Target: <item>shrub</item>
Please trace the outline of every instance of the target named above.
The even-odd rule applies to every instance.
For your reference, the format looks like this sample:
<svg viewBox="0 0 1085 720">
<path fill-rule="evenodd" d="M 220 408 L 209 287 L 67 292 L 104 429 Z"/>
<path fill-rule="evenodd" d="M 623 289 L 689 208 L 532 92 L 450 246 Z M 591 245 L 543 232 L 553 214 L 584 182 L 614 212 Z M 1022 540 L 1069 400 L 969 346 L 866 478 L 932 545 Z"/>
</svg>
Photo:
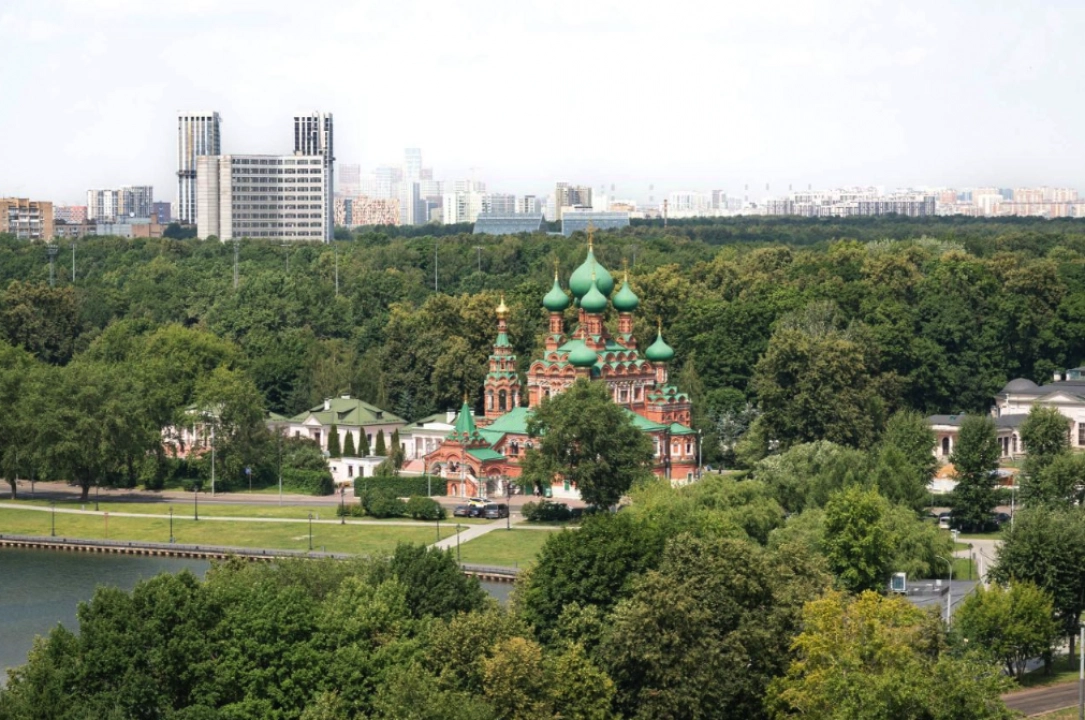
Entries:
<svg viewBox="0 0 1085 720">
<path fill-rule="evenodd" d="M 385 490 L 399 497 L 426 496 L 430 490 L 434 496 L 445 496 L 447 488 L 444 480 L 434 476 L 430 482 L 426 476 L 415 476 L 409 477 L 395 476 L 378 478 L 372 477 L 355 479 L 355 495 L 360 497 L 368 490 Z"/>
<path fill-rule="evenodd" d="M 446 518 L 446 511 L 438 502 L 428 497 L 418 496 L 411 496 L 406 504 L 406 513 L 411 517 L 418 520 L 439 520 Z"/>
<path fill-rule="evenodd" d="M 541 501 L 524 504 L 521 511 L 525 519 L 530 522 L 563 521 L 571 519 L 573 514 L 566 504 L 549 501 Z"/>
<path fill-rule="evenodd" d="M 370 489 L 361 496 L 361 505 L 367 514 L 375 518 L 401 517 L 407 514 L 407 504 L 393 494 L 383 489 L 377 490 Z"/>
<path fill-rule="evenodd" d="M 291 468 L 283 468 L 282 473 L 284 491 L 313 495 L 328 495 L 333 493 L 333 483 L 331 475 L 328 471 L 302 470 Z"/>
</svg>

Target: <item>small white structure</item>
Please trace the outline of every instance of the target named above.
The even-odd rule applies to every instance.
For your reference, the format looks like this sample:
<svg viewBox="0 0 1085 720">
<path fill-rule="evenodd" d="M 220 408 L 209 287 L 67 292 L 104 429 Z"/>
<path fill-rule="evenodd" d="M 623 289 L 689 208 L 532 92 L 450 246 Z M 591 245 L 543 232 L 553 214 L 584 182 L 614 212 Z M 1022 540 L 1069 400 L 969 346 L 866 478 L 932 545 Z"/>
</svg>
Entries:
<svg viewBox="0 0 1085 720">
<path fill-rule="evenodd" d="M 366 457 L 351 457 L 329 458 L 329 468 L 337 491 L 342 486 L 351 486 L 356 478 L 363 477 L 373 477 L 376 468 L 387 458 L 376 456 L 368 456 Z"/>
<path fill-rule="evenodd" d="M 349 433 L 356 449 L 361 448 L 361 435 L 365 435 L 371 452 L 376 449 L 377 434 L 383 432 L 386 447 L 390 447 L 393 432 L 403 427 L 406 423 L 402 418 L 375 406 L 347 395 L 326 399 L 322 404 L 288 419 L 274 416 L 267 423 L 273 431 L 282 427 L 287 436 L 308 438 L 317 442 L 321 449 L 327 451 L 327 442 L 332 426 L 336 427 L 341 451 L 346 448 L 346 438 Z"/>
</svg>

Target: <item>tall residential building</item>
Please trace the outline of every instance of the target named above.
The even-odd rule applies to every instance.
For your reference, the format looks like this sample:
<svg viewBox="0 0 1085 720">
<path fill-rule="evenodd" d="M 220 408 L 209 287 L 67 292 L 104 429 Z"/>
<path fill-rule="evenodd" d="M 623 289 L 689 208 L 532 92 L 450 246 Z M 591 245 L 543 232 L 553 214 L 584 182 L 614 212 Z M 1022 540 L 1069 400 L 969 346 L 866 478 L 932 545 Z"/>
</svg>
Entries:
<svg viewBox="0 0 1085 720">
<path fill-rule="evenodd" d="M 53 204 L 48 201 L 34 201 L 24 198 L 0 198 L 0 234 L 13 234 L 17 239 L 28 240 L 51 240 L 54 236 Z"/>
<path fill-rule="evenodd" d="M 220 115 L 216 112 L 178 112 L 178 180 L 177 213 L 179 222 L 194 225 L 197 221 L 197 156 L 221 155 Z"/>
<path fill-rule="evenodd" d="M 216 236 L 224 241 L 236 238 L 279 238 L 287 240 L 328 242 L 332 235 L 333 212 L 330 189 L 331 178 L 328 164 L 321 156 L 225 155 L 200 157 L 197 164 L 198 196 L 198 233 L 200 237 Z"/>
<path fill-rule="evenodd" d="M 121 206 L 120 190 L 100 189 L 87 191 L 87 219 L 97 222 L 114 222 L 119 215 Z"/>
<path fill-rule="evenodd" d="M 564 208 L 571 207 L 592 207 L 592 191 L 590 187 L 580 186 L 574 186 L 564 182 L 560 182 L 555 185 L 554 202 L 557 218 L 561 220 Z"/>
<path fill-rule="evenodd" d="M 422 180 L 422 152 L 420 148 L 406 148 L 404 154 L 403 179 L 409 182 L 418 182 Z"/>
<path fill-rule="evenodd" d="M 365 188 L 363 194 L 367 194 L 377 199 L 392 199 L 397 197 L 397 186 L 403 177 L 402 168 L 391 166 L 380 166 L 375 169 L 373 179 L 374 184 L 372 188 Z"/>
<path fill-rule="evenodd" d="M 325 215 L 325 234 L 324 241 L 331 242 L 334 227 L 333 208 L 334 172 L 334 138 L 332 113 L 322 112 L 312 112 L 308 114 L 299 114 L 294 117 L 294 153 L 299 156 L 318 156 L 323 159 L 324 171 L 324 190 L 323 207 Z"/>
<path fill-rule="evenodd" d="M 483 196 L 481 212 L 496 215 L 510 215 L 515 213 L 517 204 L 515 195 L 500 193 L 491 193 Z"/>
<path fill-rule="evenodd" d="M 157 224 L 167 225 L 171 223 L 171 204 L 168 202 L 153 202 L 151 210 L 151 220 Z"/>
<path fill-rule="evenodd" d="M 516 204 L 515 212 L 519 214 L 540 215 L 543 211 L 539 199 L 533 195 L 526 195 L 517 199 Z"/>
<path fill-rule="evenodd" d="M 423 202 L 419 190 L 419 182 L 406 179 L 399 184 L 399 224 L 409 226 L 425 224 L 427 217 L 426 206 Z"/>
<path fill-rule="evenodd" d="M 54 206 L 54 221 L 62 221 L 66 224 L 81 224 L 86 223 L 88 209 L 86 205 L 80 206 Z"/>
<path fill-rule="evenodd" d="M 120 188 L 120 202 L 119 213 L 121 217 L 134 218 L 151 218 L 154 203 L 152 186 L 129 186 Z"/>
</svg>

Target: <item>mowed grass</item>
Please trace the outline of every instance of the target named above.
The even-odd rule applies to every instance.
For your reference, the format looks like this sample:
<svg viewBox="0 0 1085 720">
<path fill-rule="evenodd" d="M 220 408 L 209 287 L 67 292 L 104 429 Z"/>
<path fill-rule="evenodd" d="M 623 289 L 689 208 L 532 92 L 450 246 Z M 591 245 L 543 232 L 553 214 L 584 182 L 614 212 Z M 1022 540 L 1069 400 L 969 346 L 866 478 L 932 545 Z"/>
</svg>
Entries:
<svg viewBox="0 0 1085 720">
<path fill-rule="evenodd" d="M 1059 655 L 1054 660 L 1051 674 L 1046 674 L 1041 667 L 1025 674 L 1018 683 L 1025 688 L 1047 686 L 1077 680 L 1079 676 L 1078 658 L 1076 654 L 1072 663 L 1067 655 Z"/>
<path fill-rule="evenodd" d="M 293 522 L 227 521 L 210 519 L 200 508 L 200 521 L 194 521 L 191 514 L 173 516 L 173 531 L 176 542 L 185 544 L 295 550 L 304 551 L 309 549 L 309 521 Z M 358 554 L 383 554 L 391 552 L 399 542 L 429 544 L 438 540 L 435 525 L 421 523 L 416 527 L 393 525 L 341 525 L 338 521 L 312 522 L 312 542 L 314 550 Z M 170 534 L 169 518 L 133 518 L 88 514 L 73 514 L 56 512 L 56 537 L 137 542 L 168 542 Z M 29 510 L 0 509 L 0 533 L 42 536 L 50 536 L 53 513 Z M 455 527 L 442 523 L 439 530 L 442 538 L 455 534 Z"/>
<path fill-rule="evenodd" d="M 511 530 L 497 529 L 461 545 L 460 550 L 461 562 L 483 565 L 517 567 L 527 567 L 534 563 L 546 540 L 554 534 L 562 531 L 543 531 L 519 530 L 515 528 Z"/>
<path fill-rule="evenodd" d="M 201 494 L 199 500 L 199 516 L 218 517 L 272 518 L 306 519 L 311 511 L 315 519 L 335 519 L 338 505 L 291 505 L 233 504 L 217 502 L 207 495 Z M 194 503 L 190 497 L 173 502 L 155 502 L 99 501 L 98 512 L 145 514 L 168 516 L 172 506 L 175 517 L 193 515 Z M 92 497 L 88 502 L 74 501 L 60 501 L 55 504 L 58 509 L 68 509 L 94 511 L 95 505 Z M 490 521 L 481 519 L 454 518 L 450 514 L 442 523 L 478 524 Z M 49 507 L 49 501 L 37 499 L 33 500 L 18 499 L 14 504 L 38 507 Z M 408 517 L 380 519 L 367 517 L 353 519 L 371 522 L 412 522 Z M 348 498 L 347 505 L 358 505 Z"/>
</svg>

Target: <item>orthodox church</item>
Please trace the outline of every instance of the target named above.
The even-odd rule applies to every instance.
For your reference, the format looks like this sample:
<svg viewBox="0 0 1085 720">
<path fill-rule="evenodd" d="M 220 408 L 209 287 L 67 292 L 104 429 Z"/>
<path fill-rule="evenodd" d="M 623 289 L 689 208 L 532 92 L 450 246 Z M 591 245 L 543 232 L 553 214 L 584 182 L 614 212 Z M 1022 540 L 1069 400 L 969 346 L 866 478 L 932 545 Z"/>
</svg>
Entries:
<svg viewBox="0 0 1085 720">
<path fill-rule="evenodd" d="M 613 277 L 595 258 L 589 232 L 587 259 L 569 277 L 570 298 L 562 288 L 556 271 L 553 285 L 541 302 L 550 315 L 543 356 L 530 363 L 525 393 L 517 371 L 517 361 L 507 334 L 508 309 L 503 299 L 496 309 L 497 333 L 484 386 L 484 413 L 476 422 L 466 398 L 452 430 L 438 448 L 425 456 L 425 470 L 446 479 L 448 495 L 461 497 L 505 493 L 505 483 L 520 477 L 520 463 L 532 442 L 527 433 L 527 421 L 534 408 L 567 388 L 579 378 L 606 384 L 614 402 L 625 409 L 636 426 L 651 437 L 654 446 L 655 474 L 675 482 L 691 480 L 697 469 L 697 433 L 689 427 L 691 408 L 689 397 L 668 383 L 668 364 L 674 359 L 674 351 L 662 338 L 661 323 L 654 342 L 641 352 L 634 334 L 634 314 L 641 302 L 630 286 L 627 272 L 617 293 Z M 554 497 L 578 498 L 578 490 L 557 477 L 550 491 Z M 577 308 L 577 325 L 571 333 L 566 332 L 564 316 L 571 304 Z M 610 306 L 617 312 L 617 332 L 612 334 L 603 319 Z"/>
</svg>

